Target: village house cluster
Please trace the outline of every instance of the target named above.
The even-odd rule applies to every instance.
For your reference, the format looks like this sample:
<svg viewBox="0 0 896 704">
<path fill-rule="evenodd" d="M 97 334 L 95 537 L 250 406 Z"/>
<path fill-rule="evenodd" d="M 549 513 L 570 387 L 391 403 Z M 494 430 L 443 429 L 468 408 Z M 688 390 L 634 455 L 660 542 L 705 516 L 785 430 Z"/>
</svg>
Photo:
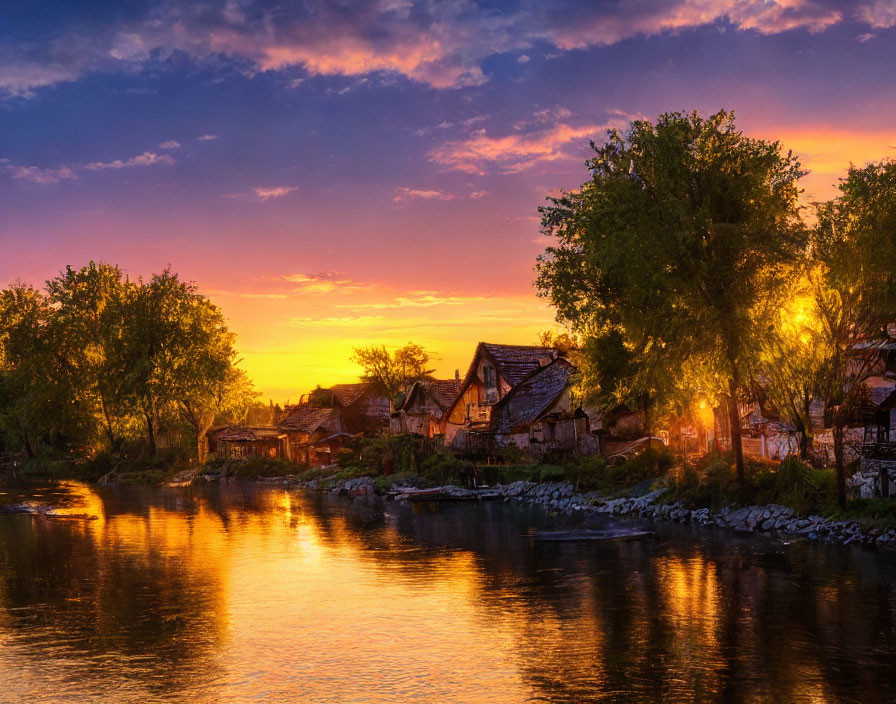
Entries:
<svg viewBox="0 0 896 704">
<path fill-rule="evenodd" d="M 601 453 L 611 462 L 623 462 L 649 446 L 661 443 L 686 454 L 731 446 L 727 412 L 704 404 L 685 420 L 648 434 L 643 413 L 620 406 L 606 411 L 583 404 L 574 391 L 576 368 L 564 352 L 554 347 L 510 345 L 479 342 L 465 376 L 456 371 L 454 378 L 416 381 L 407 388 L 396 408 L 374 382 L 340 384 L 303 396 L 299 403 L 275 410 L 271 426 L 255 427 L 239 425 L 213 429 L 210 433 L 211 448 L 224 458 L 281 457 L 308 468 L 333 464 L 338 450 L 360 435 L 412 434 L 434 439 L 461 455 L 485 455 L 513 446 L 537 459 L 553 453 L 581 455 Z M 861 459 L 861 470 L 852 480 L 858 494 L 872 495 L 882 468 L 896 474 L 896 340 L 892 336 L 878 345 L 873 375 L 865 381 L 865 402 L 861 413 L 848 431 L 848 460 Z M 741 428 L 745 455 L 776 460 L 798 451 L 797 429 L 779 418 L 758 389 L 755 398 L 740 402 Z M 821 462 L 833 462 L 830 420 L 821 401 L 812 402 L 813 452 Z"/>
</svg>

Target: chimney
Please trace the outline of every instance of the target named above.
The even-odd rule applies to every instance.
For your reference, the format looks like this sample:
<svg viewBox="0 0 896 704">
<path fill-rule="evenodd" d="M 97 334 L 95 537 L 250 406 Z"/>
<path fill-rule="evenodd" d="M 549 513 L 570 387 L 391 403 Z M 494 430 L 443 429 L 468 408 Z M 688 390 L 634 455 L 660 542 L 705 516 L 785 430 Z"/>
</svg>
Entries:
<svg viewBox="0 0 896 704">
<path fill-rule="evenodd" d="M 456 369 L 455 372 L 455 381 L 458 385 L 460 382 L 460 378 L 459 369 Z"/>
<path fill-rule="evenodd" d="M 539 363 L 542 368 L 550 364 L 553 360 L 553 356 L 544 355 L 539 358 Z"/>
</svg>

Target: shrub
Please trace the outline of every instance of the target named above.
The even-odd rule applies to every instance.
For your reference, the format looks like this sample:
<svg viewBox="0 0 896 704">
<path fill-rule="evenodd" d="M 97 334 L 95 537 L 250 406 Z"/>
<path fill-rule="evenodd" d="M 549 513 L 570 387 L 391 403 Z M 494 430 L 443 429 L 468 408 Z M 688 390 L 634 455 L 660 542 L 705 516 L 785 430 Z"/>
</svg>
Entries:
<svg viewBox="0 0 896 704">
<path fill-rule="evenodd" d="M 454 483 L 458 484 L 465 483 L 472 474 L 471 464 L 460 461 L 452 452 L 443 449 L 436 452 L 424 459 L 421 464 L 421 475 L 428 480 L 440 484 Z"/>
<path fill-rule="evenodd" d="M 606 473 L 607 467 L 605 459 L 599 455 L 592 455 L 580 458 L 578 462 L 568 465 L 566 469 L 567 479 L 575 486 L 578 491 L 593 491 L 598 490 L 606 486 Z"/>
<path fill-rule="evenodd" d="M 538 476 L 540 481 L 545 482 L 552 482 L 563 481 L 567 479 L 566 470 L 562 467 L 554 465 L 545 464 L 539 466 Z"/>
</svg>

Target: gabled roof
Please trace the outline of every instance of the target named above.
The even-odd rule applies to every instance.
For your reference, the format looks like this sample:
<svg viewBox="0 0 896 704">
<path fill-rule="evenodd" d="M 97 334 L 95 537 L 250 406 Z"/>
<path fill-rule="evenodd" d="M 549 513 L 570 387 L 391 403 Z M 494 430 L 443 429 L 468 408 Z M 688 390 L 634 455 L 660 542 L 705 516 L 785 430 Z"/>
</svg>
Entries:
<svg viewBox="0 0 896 704">
<path fill-rule="evenodd" d="M 283 433 L 278 427 L 257 427 L 235 426 L 228 426 L 218 431 L 215 436 L 216 441 L 231 442 L 250 442 L 265 439 L 282 437 Z"/>
<path fill-rule="evenodd" d="M 878 376 L 866 379 L 864 385 L 867 390 L 870 403 L 874 406 L 879 406 L 885 402 L 896 389 L 896 380 Z"/>
<path fill-rule="evenodd" d="M 408 393 L 402 406 L 402 410 L 406 410 L 416 393 L 427 393 L 444 412 L 455 400 L 461 387 L 460 381 L 455 379 L 445 380 L 436 380 L 432 380 L 418 381 L 414 383 Z"/>
<path fill-rule="evenodd" d="M 542 366 L 542 360 L 547 357 L 556 359 L 560 351 L 554 348 L 535 346 L 506 345 L 491 343 L 479 342 L 467 373 L 453 401 L 445 411 L 450 413 L 461 396 L 477 376 L 477 369 L 480 358 L 485 356 L 495 365 L 498 375 L 512 387 L 518 383 L 528 375 Z"/>
<path fill-rule="evenodd" d="M 368 390 L 372 386 L 372 382 L 358 382 L 360 383 L 342 384 L 333 385 L 330 389 L 336 401 L 344 407 L 350 406 L 359 400 Z"/>
<path fill-rule="evenodd" d="M 301 433 L 312 433 L 321 428 L 334 432 L 340 432 L 344 429 L 341 417 L 337 409 L 327 408 L 318 408 L 307 406 L 295 406 L 290 408 L 284 418 L 280 421 L 279 426 L 282 430 Z"/>
<path fill-rule="evenodd" d="M 537 368 L 515 386 L 493 407 L 491 415 L 491 431 L 500 434 L 513 432 L 518 428 L 528 426 L 542 418 L 558 400 L 569 385 L 570 378 L 576 370 L 566 359 L 559 358 L 546 366 Z"/>
<path fill-rule="evenodd" d="M 481 342 L 478 346 L 470 371 L 475 373 L 475 368 L 480 352 L 484 352 L 495 364 L 499 375 L 513 387 L 534 370 L 541 366 L 541 360 L 547 357 L 552 359 L 557 357 L 559 351 L 552 347 L 507 345 Z M 468 380 L 470 375 L 468 371 Z"/>
</svg>

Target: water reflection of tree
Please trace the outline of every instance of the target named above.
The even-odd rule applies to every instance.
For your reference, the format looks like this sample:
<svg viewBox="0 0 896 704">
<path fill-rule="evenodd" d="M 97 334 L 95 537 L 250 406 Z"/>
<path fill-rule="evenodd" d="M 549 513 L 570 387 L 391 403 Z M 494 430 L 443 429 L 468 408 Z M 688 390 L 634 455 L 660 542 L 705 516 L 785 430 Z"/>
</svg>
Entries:
<svg viewBox="0 0 896 704">
<path fill-rule="evenodd" d="M 896 566 L 885 557 L 830 547 L 797 545 L 786 548 L 749 540 L 695 539 L 685 530 L 656 543 L 542 545 L 520 537 L 539 520 L 539 512 L 519 507 L 489 506 L 452 507 L 434 512 L 412 507 L 317 497 L 309 499 L 324 534 L 335 540 L 344 531 L 377 562 L 405 565 L 409 574 L 434 565 L 445 551 L 470 551 L 479 571 L 482 615 L 501 627 L 515 628 L 520 667 L 536 694 L 555 702 L 606 699 L 653 701 L 726 701 L 752 699 L 763 701 L 889 701 L 896 698 Z M 395 548 L 415 544 L 416 550 Z"/>
<path fill-rule="evenodd" d="M 55 674 L 74 688 L 101 691 L 130 680 L 141 689 L 159 693 L 205 686 L 214 681 L 221 668 L 216 656 L 224 631 L 220 578 L 214 569 L 187 559 L 181 548 L 140 538 L 169 521 L 165 533 L 188 532 L 185 516 L 160 512 L 152 516 L 114 515 L 90 524 L 25 516 L 9 516 L 0 534 L 0 563 L 6 576 L 0 585 L 0 607 L 7 615 L 4 629 L 36 669 L 52 667 L 54 663 L 70 663 Z"/>
</svg>

